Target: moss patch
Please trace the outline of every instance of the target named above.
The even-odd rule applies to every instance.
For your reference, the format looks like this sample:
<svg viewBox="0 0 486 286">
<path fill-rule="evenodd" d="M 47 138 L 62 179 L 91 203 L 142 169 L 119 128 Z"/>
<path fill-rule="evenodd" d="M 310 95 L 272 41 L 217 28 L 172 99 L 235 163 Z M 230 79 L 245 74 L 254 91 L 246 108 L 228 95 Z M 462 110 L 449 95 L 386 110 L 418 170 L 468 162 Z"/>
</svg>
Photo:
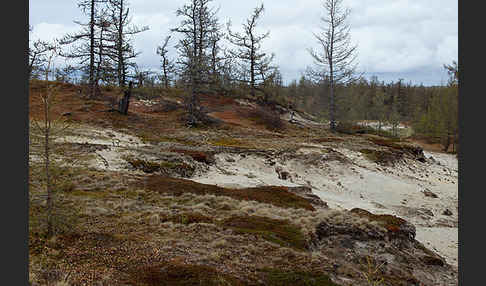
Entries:
<svg viewBox="0 0 486 286">
<path fill-rule="evenodd" d="M 375 221 L 379 223 L 391 233 L 395 233 L 399 231 L 400 231 L 401 227 L 407 223 L 404 219 L 391 215 L 377 215 L 369 212 L 363 209 L 357 208 L 353 208 L 355 209 L 350 210 L 350 212 L 359 216 L 359 217 L 363 217 L 366 218 L 371 221 Z"/>
<path fill-rule="evenodd" d="M 215 146 L 230 147 L 244 147 L 245 144 L 241 141 L 234 138 L 229 137 L 226 137 L 222 138 L 218 138 L 220 139 L 210 141 L 209 143 Z"/>
<path fill-rule="evenodd" d="M 370 141 L 377 145 L 387 147 L 400 152 L 405 152 L 417 157 L 423 157 L 423 150 L 421 147 L 405 142 L 401 142 L 398 140 L 389 139 L 377 138 L 370 138 Z"/>
<path fill-rule="evenodd" d="M 136 133 L 138 134 L 137 135 L 143 143 L 154 143 L 156 144 L 162 142 L 169 142 L 181 144 L 191 146 L 197 146 L 198 144 L 199 143 L 193 141 L 174 137 L 160 136 L 158 136 L 156 132 L 150 131 L 140 131 Z"/>
<path fill-rule="evenodd" d="M 232 189 L 219 187 L 214 185 L 210 185 L 198 183 L 188 180 L 172 178 L 158 175 L 152 175 L 139 182 L 139 187 L 145 188 L 149 190 L 165 194 L 169 194 L 179 196 L 185 193 L 191 193 L 199 195 L 217 195 L 227 196 L 239 200 L 255 201 L 274 205 L 279 207 L 288 208 L 300 208 L 313 211 L 316 209 L 305 199 L 290 192 L 286 187 L 268 186 L 243 189 Z"/>
<path fill-rule="evenodd" d="M 266 240 L 275 243 L 284 247 L 290 247 L 302 251 L 307 249 L 307 243 L 305 237 L 297 226 L 291 224 L 285 220 L 279 220 L 258 216 L 234 216 L 223 221 L 221 225 L 232 229 L 238 233 L 245 234 L 254 234 L 259 236 Z"/>
<path fill-rule="evenodd" d="M 153 173 L 161 170 L 161 164 L 156 162 L 154 162 L 128 157 L 124 159 L 129 163 L 136 169 L 141 170 L 146 173 Z"/>
<path fill-rule="evenodd" d="M 170 221 L 174 223 L 184 224 L 203 223 L 213 223 L 213 218 L 208 217 L 196 212 L 187 212 L 176 215 L 168 216 L 161 217 L 160 221 L 162 222 L 166 222 Z"/>
<path fill-rule="evenodd" d="M 172 264 L 168 263 L 151 266 L 142 267 L 133 272 L 131 281 L 129 281 L 130 285 L 145 286 L 157 286 L 172 285 L 176 286 L 203 285 L 213 286 L 230 285 L 246 285 L 238 279 L 229 275 L 218 272 L 215 268 L 203 265 L 181 264 Z"/>
<path fill-rule="evenodd" d="M 327 274 L 314 272 L 296 271 L 285 271 L 278 269 L 265 268 L 261 270 L 264 275 L 264 284 L 270 286 L 304 285 L 307 286 L 340 286 L 334 283 L 330 279 Z"/>
<path fill-rule="evenodd" d="M 365 149 L 361 149 L 360 151 L 363 155 L 366 158 L 371 161 L 381 165 L 392 165 L 403 158 L 403 154 L 401 153 L 386 151 L 377 150 Z"/>
<path fill-rule="evenodd" d="M 146 173 L 152 173 L 159 172 L 166 175 L 173 175 L 177 174 L 183 177 L 190 177 L 194 173 L 195 169 L 194 167 L 185 163 L 181 162 L 170 162 L 166 161 L 160 162 L 155 162 L 133 158 L 134 157 L 124 157 L 125 160 L 136 169 L 141 170 Z"/>
</svg>

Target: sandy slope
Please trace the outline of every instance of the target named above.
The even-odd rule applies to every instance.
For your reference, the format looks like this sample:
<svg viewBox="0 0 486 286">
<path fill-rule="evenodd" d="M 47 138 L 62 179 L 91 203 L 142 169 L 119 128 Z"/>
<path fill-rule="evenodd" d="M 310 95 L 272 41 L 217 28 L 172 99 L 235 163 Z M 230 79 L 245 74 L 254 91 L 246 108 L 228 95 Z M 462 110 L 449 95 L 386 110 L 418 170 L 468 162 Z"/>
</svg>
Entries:
<svg viewBox="0 0 486 286">
<path fill-rule="evenodd" d="M 363 208 L 374 213 L 393 214 L 405 218 L 417 227 L 417 239 L 446 258 L 447 262 L 457 266 L 458 246 L 458 165 L 456 156 L 440 153 L 424 152 L 428 159 L 426 163 L 410 160 L 392 167 L 384 167 L 367 160 L 361 153 L 341 147 L 335 149 L 342 157 L 349 159 L 347 163 L 336 161 L 325 150 L 323 146 L 315 144 L 302 144 L 301 148 L 296 152 L 296 156 L 272 158 L 260 156 L 222 153 L 216 155 L 216 164 L 210 167 L 208 172 L 204 172 L 191 179 L 198 182 L 236 188 L 250 187 L 262 185 L 310 186 L 315 194 L 328 203 L 331 208 L 342 209 Z M 148 147 L 136 137 L 111 130 L 99 130 L 87 127 L 78 128 L 76 134 L 61 139 L 68 142 L 98 144 L 109 147 L 95 152 L 100 155 L 89 164 L 99 169 L 120 170 L 126 169 L 127 163 L 122 156 L 134 154 L 134 148 Z M 290 177 L 284 180 L 279 177 L 278 172 L 288 172 Z M 424 195 L 425 190 L 435 193 L 439 198 L 434 198 Z M 453 215 L 447 216 L 442 213 L 447 209 L 451 211 Z"/>
<path fill-rule="evenodd" d="M 453 155 L 425 152 L 427 158 L 434 157 L 425 163 L 410 160 L 394 167 L 382 167 L 364 158 L 361 153 L 342 148 L 336 150 L 349 159 L 352 163 L 343 163 L 336 161 L 327 161 L 325 153 L 315 146 L 305 146 L 297 152 L 304 155 L 314 153 L 323 157 L 321 163 L 313 166 L 298 158 L 288 160 L 276 158 L 274 165 L 267 159 L 252 155 L 243 157 L 235 154 L 217 154 L 216 167 L 211 167 L 209 172 L 192 179 L 198 182 L 231 187 L 248 187 L 260 185 L 277 185 L 292 186 L 307 185 L 312 187 L 314 193 L 326 201 L 331 208 L 341 209 L 362 208 L 375 213 L 386 213 L 401 216 L 417 226 L 417 239 L 436 251 L 451 264 L 457 266 L 458 245 L 457 228 L 458 222 L 457 209 L 458 205 L 457 168 L 457 158 Z M 279 179 L 276 169 L 290 172 L 290 178 L 286 180 Z M 435 194 L 438 198 L 427 197 L 424 193 L 425 189 Z M 453 213 L 450 217 L 442 214 L 447 208 Z"/>
</svg>

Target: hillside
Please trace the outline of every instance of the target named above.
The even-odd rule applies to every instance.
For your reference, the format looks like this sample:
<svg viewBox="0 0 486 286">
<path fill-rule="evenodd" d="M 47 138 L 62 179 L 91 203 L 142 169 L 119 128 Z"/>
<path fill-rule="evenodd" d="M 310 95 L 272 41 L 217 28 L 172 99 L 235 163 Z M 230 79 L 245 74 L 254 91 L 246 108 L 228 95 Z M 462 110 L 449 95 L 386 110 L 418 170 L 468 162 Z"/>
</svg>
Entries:
<svg viewBox="0 0 486 286">
<path fill-rule="evenodd" d="M 62 149 L 55 172 L 58 233 L 48 241 L 43 234 L 46 200 L 39 146 L 32 144 L 29 153 L 30 203 L 29 271 L 31 284 L 69 285 L 402 285 L 457 285 L 457 242 L 458 214 L 457 161 L 456 156 L 437 152 L 415 143 L 398 141 L 367 134 L 331 134 L 324 125 L 313 121 L 310 115 L 296 112 L 290 121 L 290 110 L 276 104 L 263 110 L 253 101 L 246 98 L 229 98 L 205 95 L 200 101 L 211 123 L 208 127 L 187 128 L 184 124 L 183 96 L 175 92 L 148 99 L 137 96 L 132 100 L 127 117 L 110 110 L 110 103 L 118 95 L 115 89 L 103 90 L 102 97 L 96 100 L 83 99 L 78 92 L 79 86 L 58 83 L 58 103 L 51 109 L 54 115 L 69 121 L 72 125 L 55 141 Z M 46 84 L 41 81 L 32 81 L 30 87 L 29 118 L 41 120 L 43 115 L 39 96 Z M 384 279 L 381 284 L 370 283 Z M 68 164 L 75 157 L 75 164 Z"/>
</svg>

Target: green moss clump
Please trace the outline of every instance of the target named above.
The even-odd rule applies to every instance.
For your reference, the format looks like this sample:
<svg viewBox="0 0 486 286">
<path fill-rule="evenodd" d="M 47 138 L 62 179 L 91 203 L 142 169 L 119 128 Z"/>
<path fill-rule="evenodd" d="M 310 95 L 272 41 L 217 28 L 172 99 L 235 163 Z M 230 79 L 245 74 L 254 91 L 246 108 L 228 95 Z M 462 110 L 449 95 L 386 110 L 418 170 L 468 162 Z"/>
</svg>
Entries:
<svg viewBox="0 0 486 286">
<path fill-rule="evenodd" d="M 203 215 L 199 213 L 193 212 L 187 212 L 176 215 L 163 217 L 161 218 L 161 222 L 165 222 L 170 221 L 174 223 L 184 224 L 186 225 L 196 223 L 213 223 L 213 219 L 209 217 Z"/>
<path fill-rule="evenodd" d="M 245 234 L 254 234 L 259 236 L 266 240 L 277 244 L 284 247 L 289 247 L 298 250 L 303 251 L 307 249 L 307 244 L 305 236 L 301 232 L 300 228 L 292 224 L 285 220 L 279 220 L 258 216 L 234 216 L 223 221 L 221 225 L 232 229 L 238 233 Z"/>
<path fill-rule="evenodd" d="M 299 271 L 285 271 L 278 269 L 265 268 L 261 270 L 264 274 L 265 278 L 265 285 L 272 286 L 302 285 L 305 286 L 340 286 L 331 281 L 327 274 L 322 273 Z"/>
<path fill-rule="evenodd" d="M 350 210 L 350 212 L 359 216 L 360 217 L 364 217 L 371 221 L 375 221 L 380 223 L 384 228 L 386 228 L 389 232 L 394 233 L 399 231 L 403 225 L 407 223 L 404 219 L 391 215 L 378 215 L 374 214 L 362 209 L 358 208 L 353 208 L 355 209 Z"/>
<path fill-rule="evenodd" d="M 199 145 L 199 143 L 192 141 L 173 137 L 159 136 L 153 132 L 151 131 L 139 131 L 137 134 L 141 141 L 145 143 L 151 143 L 170 142 L 177 143 L 190 146 L 195 146 Z"/>
</svg>

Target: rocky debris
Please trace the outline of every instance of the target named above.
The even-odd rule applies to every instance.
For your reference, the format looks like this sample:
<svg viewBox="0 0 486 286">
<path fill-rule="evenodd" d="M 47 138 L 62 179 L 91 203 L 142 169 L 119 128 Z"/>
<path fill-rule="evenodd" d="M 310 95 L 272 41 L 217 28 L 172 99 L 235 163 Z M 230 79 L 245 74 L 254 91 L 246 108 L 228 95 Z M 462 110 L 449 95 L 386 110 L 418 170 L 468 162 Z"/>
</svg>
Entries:
<svg viewBox="0 0 486 286">
<path fill-rule="evenodd" d="M 436 266 L 444 266 L 446 263 L 443 258 L 442 258 L 438 256 L 424 255 L 426 256 L 423 256 L 419 259 L 422 261 L 427 265 Z"/>
<path fill-rule="evenodd" d="M 452 211 L 451 211 L 448 209 L 447 209 L 441 214 L 448 216 L 449 216 L 453 215 Z"/>
<path fill-rule="evenodd" d="M 386 147 L 393 153 L 395 153 L 395 156 L 402 157 L 408 157 L 412 159 L 424 163 L 428 162 L 423 151 L 423 148 L 415 144 L 408 143 L 402 142 L 396 142 L 391 140 L 380 138 L 371 138 L 370 140 L 377 145 L 381 146 Z"/>
<path fill-rule="evenodd" d="M 299 186 L 297 187 L 287 187 L 288 190 L 293 193 L 304 198 L 308 201 L 314 206 L 320 207 L 323 208 L 329 208 L 328 204 L 324 201 L 318 196 L 312 193 L 312 189 L 310 187 L 306 186 Z"/>
<path fill-rule="evenodd" d="M 360 269 L 364 266 L 375 267 L 380 272 L 379 277 L 384 279 L 384 285 L 457 285 L 457 272 L 440 256 L 428 249 L 424 245 L 412 238 L 413 230 L 407 229 L 408 223 L 402 223 L 403 232 L 410 233 L 410 238 L 404 235 L 390 239 L 390 234 L 375 225 L 351 220 L 347 219 L 327 219 L 316 226 L 315 233 L 310 233 L 309 248 L 313 251 L 322 251 L 335 265 L 331 266 L 334 272 L 338 276 L 350 274 L 351 269 Z M 352 285 L 361 285 L 353 281 Z"/>
<path fill-rule="evenodd" d="M 432 217 L 434 216 L 433 212 L 429 209 L 422 208 L 418 210 L 420 211 L 420 212 L 425 215 L 432 216 Z"/>
<path fill-rule="evenodd" d="M 439 197 L 434 193 L 427 189 L 426 188 L 423 192 L 426 197 L 437 198 Z"/>
<path fill-rule="evenodd" d="M 74 151 L 79 152 L 92 153 L 94 152 L 108 149 L 110 147 L 107 145 L 102 144 L 82 143 L 76 143 L 66 142 L 64 144 Z"/>
<path fill-rule="evenodd" d="M 415 239 L 416 231 L 415 226 L 403 219 L 392 215 L 377 215 L 360 208 L 355 208 L 349 211 L 354 214 L 360 217 L 365 218 L 371 221 L 377 222 L 389 232 L 387 234 L 389 238 L 394 239 L 396 238 L 413 240 Z"/>
<path fill-rule="evenodd" d="M 391 167 L 395 166 L 395 164 L 404 159 L 404 156 L 402 152 L 391 151 L 387 150 L 360 149 L 362 150 L 359 151 L 368 159 L 382 166 L 391 166 Z"/>
<path fill-rule="evenodd" d="M 334 224 L 327 222 L 323 221 L 316 226 L 315 235 L 316 238 L 319 242 L 328 237 L 340 235 L 346 235 L 353 239 L 361 241 L 368 240 L 385 240 L 385 235 L 381 232 L 376 229 L 363 229 L 355 227 L 350 227 L 350 225 L 342 224 Z"/>
<path fill-rule="evenodd" d="M 290 174 L 289 172 L 284 170 L 281 166 L 277 166 L 275 169 L 275 170 L 277 174 L 279 179 L 284 180 L 290 179 Z"/>
<path fill-rule="evenodd" d="M 203 163 L 210 165 L 215 163 L 214 152 L 200 151 L 196 150 L 180 149 L 173 148 L 175 149 L 170 149 L 170 152 L 178 153 L 187 156 L 191 158 L 195 161 Z"/>
<path fill-rule="evenodd" d="M 379 267 L 379 277 L 384 278 L 384 285 L 457 285 L 457 273 L 452 266 L 446 263 L 445 259 L 427 248 L 421 243 L 415 240 L 415 227 L 406 221 L 391 215 L 375 215 L 360 209 L 354 209 L 352 213 L 369 218 L 369 223 L 359 221 L 350 217 L 338 217 L 327 219 L 316 226 L 315 232 L 309 234 L 310 239 L 308 243 L 309 247 L 312 251 L 322 251 L 332 261 L 336 264 L 334 271 L 338 276 L 341 274 L 346 275 L 346 271 L 342 272 L 337 269 L 355 269 L 367 265 L 367 261 L 372 263 L 371 266 Z M 386 230 L 377 226 L 384 226 Z"/>
</svg>

